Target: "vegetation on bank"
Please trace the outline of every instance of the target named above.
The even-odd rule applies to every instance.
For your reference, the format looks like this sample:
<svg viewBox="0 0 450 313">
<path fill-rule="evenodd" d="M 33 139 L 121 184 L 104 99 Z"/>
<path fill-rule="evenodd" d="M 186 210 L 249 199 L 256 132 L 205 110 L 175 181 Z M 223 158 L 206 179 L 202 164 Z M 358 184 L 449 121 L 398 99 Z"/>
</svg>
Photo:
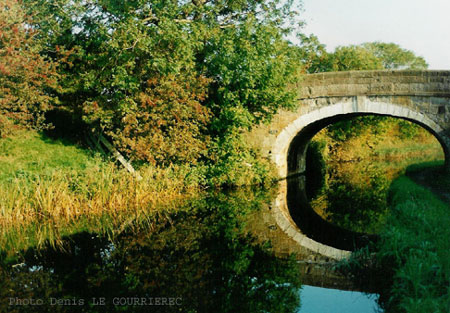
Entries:
<svg viewBox="0 0 450 313">
<path fill-rule="evenodd" d="M 381 302 L 387 312 L 447 312 L 450 304 L 450 291 L 449 287 L 450 279 L 450 243 L 448 239 L 450 235 L 450 216 L 448 212 L 450 204 L 440 199 L 440 195 L 432 192 L 428 186 L 432 186 L 436 180 L 440 181 L 447 192 L 450 185 L 450 178 L 443 172 L 442 167 L 435 164 L 431 174 L 421 180 L 420 185 L 414 177 L 427 166 L 413 167 L 403 176 L 394 181 L 391 186 L 389 203 L 391 212 L 380 234 L 380 240 L 373 246 L 357 252 L 353 256 L 344 267 L 350 270 L 361 283 L 373 282 L 377 290 L 381 292 Z"/>
<path fill-rule="evenodd" d="M 140 169 L 143 179 L 139 182 L 129 173 L 99 155 L 95 155 L 88 150 L 80 148 L 69 142 L 51 139 L 43 134 L 27 130 L 18 130 L 11 136 L 0 139 L 0 214 L 0 246 L 6 250 L 23 248 L 32 245 L 41 245 L 47 240 L 55 244 L 65 235 L 81 231 L 114 232 L 121 230 L 133 220 L 149 218 L 158 213 L 158 207 L 165 203 L 195 194 L 199 191 L 199 179 L 189 167 L 175 166 L 160 169 L 150 165 Z"/>
<path fill-rule="evenodd" d="M 107 136 L 121 152 L 138 164 L 150 163 L 155 166 L 168 167 L 172 165 L 191 164 L 213 168 L 214 185 L 235 185 L 234 178 L 223 177 L 230 170 L 239 170 L 238 162 L 255 163 L 254 154 L 241 139 L 240 133 L 255 124 L 269 119 L 279 108 L 294 107 L 295 93 L 287 87 L 298 79 L 301 69 L 295 47 L 283 37 L 292 32 L 296 16 L 291 2 L 275 0 L 238 2 L 234 1 L 204 2 L 130 1 L 125 5 L 116 1 L 71 1 L 1 0 L 0 7 L 3 34 L 0 47 L 2 82 L 0 97 L 5 99 L 0 107 L 1 113 L 19 123 L 41 127 L 51 127 L 52 122 L 41 118 L 49 111 L 68 114 L 80 133 L 94 130 Z M 28 69 L 24 61 L 30 54 L 55 72 L 43 72 L 40 67 Z M 37 90 L 35 97 L 27 98 L 19 92 L 28 81 L 32 81 Z M 13 55 L 23 56 L 8 67 L 4 63 Z M 29 41 L 9 40 L 17 34 Z M 38 96 L 49 100 L 43 104 Z M 50 85 L 50 77 L 57 82 Z M 24 76 L 19 81 L 15 75 Z"/>
<path fill-rule="evenodd" d="M 292 30 L 291 26 L 296 17 L 290 10 L 292 3 L 275 0 L 234 2 L 181 2 L 177 3 L 134 1 L 125 4 L 114 1 L 68 1 L 0 0 L 0 139 L 2 163 L 0 167 L 1 204 L 2 248 L 30 241 L 40 244 L 46 239 L 56 242 L 62 234 L 84 229 L 101 230 L 111 225 L 120 230 L 134 214 L 157 211 L 159 204 L 181 197 L 188 197 L 202 189 L 269 183 L 274 177 L 271 163 L 249 147 L 241 138 L 241 133 L 255 124 L 269 119 L 279 107 L 293 107 L 294 92 L 287 87 L 289 83 L 296 81 L 301 68 L 294 47 L 283 37 Z M 91 131 L 103 133 L 139 170 L 143 180 L 137 183 L 132 176 L 99 158 L 58 141 L 52 141 L 36 131 L 53 130 L 63 137 L 74 136 L 80 145 Z"/>
<path fill-rule="evenodd" d="M 377 258 L 381 264 L 391 264 L 394 274 L 393 283 L 390 290 L 390 298 L 387 306 L 395 312 L 445 312 L 450 306 L 450 291 L 449 287 L 450 279 L 450 241 L 450 216 L 448 212 L 450 205 L 441 201 L 425 187 L 419 186 L 406 176 L 393 183 L 391 190 L 392 191 L 391 204 L 393 211 L 388 223 L 386 230 L 381 237 L 380 249 L 377 254 Z M 446 184 L 450 186 L 450 181 L 447 177 Z"/>
<path fill-rule="evenodd" d="M 211 167 L 184 164 L 160 167 L 149 164 L 140 166 L 139 171 L 143 179 L 138 181 L 134 176 L 118 166 L 112 160 L 81 147 L 68 140 L 53 139 L 44 133 L 23 129 L 17 129 L 11 134 L 0 139 L 0 227 L 0 246 L 4 249 L 23 247 L 30 245 L 42 245 L 46 239 L 56 243 L 65 235 L 80 231 L 113 232 L 119 233 L 133 221 L 151 219 L 163 212 L 160 208 L 174 201 L 198 196 L 216 180 L 223 179 L 244 185 L 254 183 L 256 178 L 253 174 L 258 171 L 243 164 L 241 169 L 231 168 L 224 170 L 223 175 Z M 271 175 L 260 174 L 263 179 Z"/>
<path fill-rule="evenodd" d="M 390 185 L 393 180 L 405 173 L 405 169 L 412 164 L 437 160 L 442 160 L 444 156 L 442 147 L 433 135 L 419 126 L 410 122 L 389 117 L 357 117 L 352 119 L 329 126 L 314 136 L 308 148 L 307 161 L 307 189 L 313 209 L 325 219 L 341 227 L 354 231 L 373 234 L 377 233 L 384 223 L 385 218 L 389 212 L 387 200 Z"/>
<path fill-rule="evenodd" d="M 389 162 L 398 161 L 404 163 L 403 171 L 410 165 L 444 158 L 444 153 L 441 145 L 434 135 L 422 127 L 412 122 L 402 119 L 385 116 L 359 116 L 335 123 L 322 130 L 312 138 L 312 142 L 320 151 L 324 159 L 328 164 L 335 163 L 356 163 L 366 160 L 385 161 Z M 393 179 L 398 173 L 393 173 L 386 178 Z M 420 162 L 415 160 L 423 160 Z"/>
</svg>

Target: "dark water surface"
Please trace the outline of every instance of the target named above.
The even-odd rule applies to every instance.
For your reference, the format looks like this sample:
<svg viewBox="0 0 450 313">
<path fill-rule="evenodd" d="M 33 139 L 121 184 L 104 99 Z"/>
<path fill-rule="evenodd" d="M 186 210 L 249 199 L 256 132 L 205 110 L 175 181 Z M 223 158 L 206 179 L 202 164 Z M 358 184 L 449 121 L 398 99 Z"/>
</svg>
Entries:
<svg viewBox="0 0 450 313">
<path fill-rule="evenodd" d="M 298 312 L 304 303 L 309 303 L 308 312 L 324 312 L 320 308 L 312 309 L 311 304 L 323 290 L 323 296 L 336 304 L 335 308 L 351 306 L 351 301 L 343 304 L 328 295 L 329 288 L 315 289 L 312 294 L 309 286 L 302 289 L 302 282 L 336 288 L 351 288 L 351 282 L 320 265 L 324 260 L 292 242 L 278 227 L 271 216 L 270 204 L 274 196 L 273 191 L 257 190 L 242 190 L 237 192 L 211 194 L 199 199 L 180 204 L 146 223 L 140 222 L 112 238 L 107 236 L 83 232 L 64 238 L 62 246 L 55 248 L 50 245 L 40 249 L 30 249 L 14 255 L 5 251 L 0 255 L 0 312 Z M 373 301 L 367 304 L 367 309 L 375 306 Z M 354 308 L 360 308 L 362 304 L 357 302 Z M 342 293 L 338 298 L 349 298 Z"/>
<path fill-rule="evenodd" d="M 129 229 L 113 239 L 89 233 L 79 233 L 65 239 L 62 248 L 55 249 L 49 246 L 40 250 L 31 249 L 19 255 L 2 256 L 2 263 L 0 293 L 0 312 L 265 312 L 294 312 L 299 305 L 300 272 L 295 260 L 276 257 L 267 242 L 258 242 L 245 228 L 247 213 L 258 210 L 261 205 L 271 199 L 266 192 L 241 192 L 237 194 L 215 194 L 180 205 L 171 213 L 159 216 L 155 222 Z"/>
</svg>

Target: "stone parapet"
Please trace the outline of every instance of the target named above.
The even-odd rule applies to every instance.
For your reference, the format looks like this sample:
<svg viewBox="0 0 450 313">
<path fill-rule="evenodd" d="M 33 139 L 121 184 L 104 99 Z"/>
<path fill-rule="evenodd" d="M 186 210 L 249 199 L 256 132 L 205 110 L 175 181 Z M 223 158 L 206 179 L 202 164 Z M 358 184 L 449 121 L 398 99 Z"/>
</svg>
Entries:
<svg viewBox="0 0 450 313">
<path fill-rule="evenodd" d="M 364 71 L 330 72 L 306 75 L 303 80 L 296 85 L 299 99 L 306 99 L 324 97 L 349 96 L 371 96 L 375 95 L 408 96 L 421 96 L 450 97 L 450 71 L 390 71 L 387 70 L 383 71 Z"/>
</svg>

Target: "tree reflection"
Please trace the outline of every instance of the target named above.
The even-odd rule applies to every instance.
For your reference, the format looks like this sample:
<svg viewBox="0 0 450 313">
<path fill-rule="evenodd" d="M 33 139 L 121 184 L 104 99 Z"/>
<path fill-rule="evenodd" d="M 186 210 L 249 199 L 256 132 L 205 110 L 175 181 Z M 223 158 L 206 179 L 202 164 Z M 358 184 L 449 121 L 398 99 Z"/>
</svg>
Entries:
<svg viewBox="0 0 450 313">
<path fill-rule="evenodd" d="M 137 231 L 126 231 L 112 241 L 94 234 L 80 233 L 65 239 L 63 248 L 55 249 L 48 247 L 39 251 L 30 249 L 20 257 L 9 259 L 2 257 L 0 297 L 0 311 L 15 312 L 235 312 L 295 312 L 299 306 L 298 292 L 300 287 L 298 265 L 292 260 L 282 260 L 274 257 L 268 244 L 262 245 L 256 244 L 253 238 L 243 231 L 245 212 L 256 209 L 262 199 L 257 197 L 250 201 L 244 200 L 248 194 L 224 195 L 220 194 L 191 202 L 179 209 L 176 213 L 158 217 L 158 221 L 151 227 Z M 180 305 L 149 306 L 137 305 L 114 305 L 113 300 L 132 297 L 145 298 L 175 298 Z M 39 306 L 23 305 L 10 305 L 11 297 L 21 299 L 43 299 L 45 303 Z M 53 305 L 49 303 L 51 298 L 83 300 L 83 305 Z M 105 305 L 93 306 L 92 297 L 105 297 Z M 23 261 L 24 265 L 12 265 Z"/>
<path fill-rule="evenodd" d="M 381 174 L 369 177 L 368 181 L 363 185 L 359 185 L 345 179 L 345 177 L 339 176 L 333 177 L 333 179 L 329 184 L 327 190 L 327 202 L 328 200 L 327 213 L 330 220 L 334 223 L 344 228 L 356 231 L 374 234 L 378 232 L 388 212 L 387 199 L 387 188 L 390 182 L 386 179 L 383 179 L 383 174 Z"/>
<path fill-rule="evenodd" d="M 320 188 L 311 191 L 307 189 L 308 196 L 315 211 L 328 221 L 338 226 L 352 231 L 373 234 L 377 233 L 382 225 L 388 212 L 387 205 L 387 193 L 390 182 L 382 163 L 380 163 L 381 169 L 368 162 L 350 163 L 335 163 L 329 162 L 324 169 L 326 172 L 326 179 L 324 184 Z M 317 181 L 316 175 L 309 175 L 307 174 L 307 186 L 311 185 L 311 182 Z"/>
</svg>

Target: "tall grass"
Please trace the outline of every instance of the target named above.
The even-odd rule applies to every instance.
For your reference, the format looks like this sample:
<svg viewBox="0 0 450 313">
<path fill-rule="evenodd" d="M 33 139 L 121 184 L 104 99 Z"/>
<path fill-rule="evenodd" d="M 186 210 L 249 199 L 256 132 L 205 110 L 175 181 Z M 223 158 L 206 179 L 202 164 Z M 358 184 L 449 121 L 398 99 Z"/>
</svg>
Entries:
<svg viewBox="0 0 450 313">
<path fill-rule="evenodd" d="M 148 166 L 140 169 L 143 180 L 137 182 L 133 176 L 124 170 L 118 168 L 111 162 L 106 162 L 84 150 L 60 141 L 54 141 L 31 132 L 24 132 L 15 136 L 0 140 L 0 249 L 8 251 L 22 249 L 31 245 L 41 245 L 47 240 L 57 244 L 61 237 L 78 231 L 85 230 L 114 234 L 122 230 L 137 221 L 150 221 L 163 211 L 157 209 L 164 203 L 194 195 L 199 191 L 198 186 L 202 177 L 188 166 L 174 166 L 166 168 L 159 168 Z"/>
</svg>

